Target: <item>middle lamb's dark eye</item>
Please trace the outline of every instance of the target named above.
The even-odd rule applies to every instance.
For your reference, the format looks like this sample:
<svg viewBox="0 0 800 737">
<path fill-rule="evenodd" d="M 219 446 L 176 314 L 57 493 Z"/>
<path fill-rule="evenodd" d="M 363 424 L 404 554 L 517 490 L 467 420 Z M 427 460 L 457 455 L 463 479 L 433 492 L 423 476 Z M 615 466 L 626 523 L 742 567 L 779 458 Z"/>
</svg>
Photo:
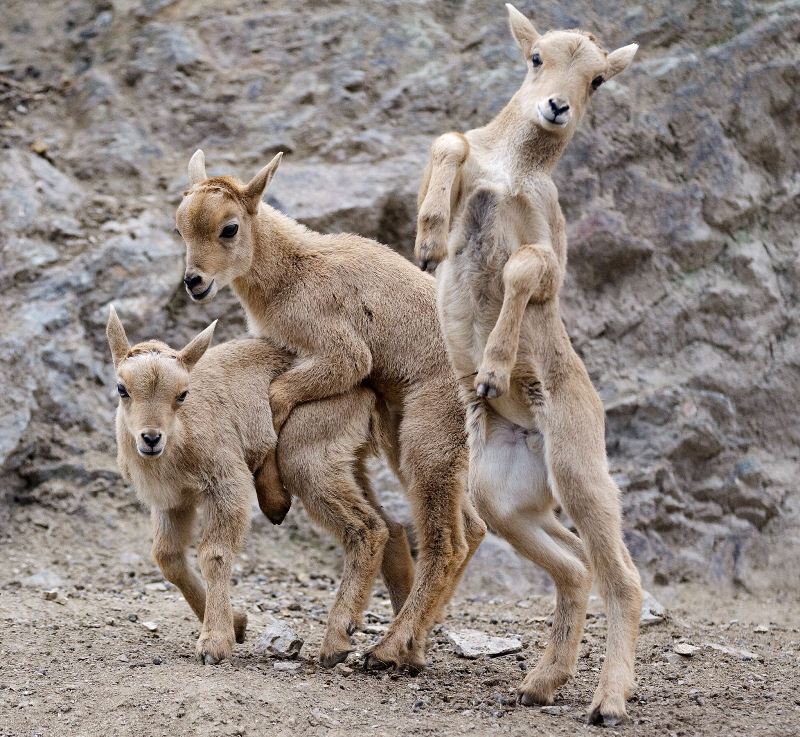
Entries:
<svg viewBox="0 0 800 737">
<path fill-rule="evenodd" d="M 532 59 L 532 63 L 534 67 L 538 67 L 542 65 L 542 59 L 539 53 L 538 52 L 533 54 Z"/>
<path fill-rule="evenodd" d="M 187 397 L 188 395 L 188 390 L 186 390 L 177 396 L 177 402 L 179 403 L 183 403 Z"/>
<path fill-rule="evenodd" d="M 231 238 L 237 234 L 238 230 L 238 224 L 232 223 L 225 226 L 220 233 L 220 237 L 227 239 Z"/>
<path fill-rule="evenodd" d="M 117 389 L 120 397 L 123 398 L 129 398 L 130 396 L 126 388 L 122 383 L 118 383 L 117 385 Z"/>
</svg>

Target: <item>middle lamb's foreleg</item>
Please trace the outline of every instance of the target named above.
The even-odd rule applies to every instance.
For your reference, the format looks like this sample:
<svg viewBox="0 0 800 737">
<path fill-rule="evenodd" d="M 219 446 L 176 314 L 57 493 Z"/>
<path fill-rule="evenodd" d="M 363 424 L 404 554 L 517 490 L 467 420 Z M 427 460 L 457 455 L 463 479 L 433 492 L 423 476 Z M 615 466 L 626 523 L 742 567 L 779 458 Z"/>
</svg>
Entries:
<svg viewBox="0 0 800 737">
<path fill-rule="evenodd" d="M 463 134 L 452 132 L 438 137 L 431 148 L 431 156 L 424 173 L 418 196 L 418 218 L 415 248 L 415 256 L 421 268 L 425 271 L 434 271 L 437 265 L 447 257 L 447 244 L 450 227 L 451 213 L 459 193 L 461 168 L 469 153 L 469 144 Z"/>
<path fill-rule="evenodd" d="M 511 374 L 516 363 L 522 323 L 527 306 L 531 302 L 543 303 L 556 297 L 560 284 L 560 269 L 556 255 L 551 246 L 547 244 L 522 245 L 510 256 L 504 267 L 502 277 L 504 290 L 503 301 L 499 317 L 490 334 L 484 350 L 482 363 L 476 376 L 474 384 L 478 396 L 492 399 L 504 394 L 509 390 Z"/>
</svg>

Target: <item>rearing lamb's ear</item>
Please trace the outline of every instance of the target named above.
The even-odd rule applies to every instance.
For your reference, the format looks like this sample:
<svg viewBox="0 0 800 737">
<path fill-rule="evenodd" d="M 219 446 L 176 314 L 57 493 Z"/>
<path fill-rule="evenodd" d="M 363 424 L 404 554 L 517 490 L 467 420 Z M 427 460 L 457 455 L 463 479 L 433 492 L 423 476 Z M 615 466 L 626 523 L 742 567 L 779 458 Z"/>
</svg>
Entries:
<svg viewBox="0 0 800 737">
<path fill-rule="evenodd" d="M 200 359 L 209 347 L 211 342 L 217 321 L 216 320 L 188 343 L 178 354 L 179 359 L 187 368 L 190 371 Z"/>
<path fill-rule="evenodd" d="M 203 181 L 207 178 L 204 153 L 200 148 L 192 156 L 188 165 L 188 175 L 191 186 Z"/>
<path fill-rule="evenodd" d="M 634 43 L 617 49 L 609 54 L 607 58 L 608 66 L 608 71 L 606 77 L 608 79 L 625 70 L 631 63 L 638 48 L 638 44 Z"/>
<path fill-rule="evenodd" d="M 510 29 L 526 61 L 530 59 L 533 46 L 536 41 L 539 37 L 539 34 L 529 19 L 508 2 L 506 6 L 508 12 Z"/>
<path fill-rule="evenodd" d="M 112 304 L 111 306 L 106 329 L 107 339 L 111 350 L 113 362 L 116 368 L 129 352 L 130 346 L 123 326 Z"/>
<path fill-rule="evenodd" d="M 275 156 L 266 166 L 261 169 L 258 173 L 246 186 L 244 192 L 244 196 L 248 204 L 248 209 L 251 214 L 255 214 L 261 201 L 264 192 L 267 188 L 278 168 L 284 152 L 279 152 Z"/>
</svg>

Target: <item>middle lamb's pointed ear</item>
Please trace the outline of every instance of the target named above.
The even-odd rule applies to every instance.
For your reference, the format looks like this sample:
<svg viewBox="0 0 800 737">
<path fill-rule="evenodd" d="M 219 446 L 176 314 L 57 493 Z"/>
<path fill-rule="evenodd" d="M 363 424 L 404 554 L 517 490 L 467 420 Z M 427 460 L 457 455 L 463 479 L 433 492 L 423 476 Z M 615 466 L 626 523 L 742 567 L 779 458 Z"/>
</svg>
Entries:
<svg viewBox="0 0 800 737">
<path fill-rule="evenodd" d="M 609 79 L 623 71 L 630 65 L 638 49 L 638 44 L 634 43 L 617 49 L 609 54 L 607 58 L 608 68 L 606 79 Z"/>
<path fill-rule="evenodd" d="M 188 176 L 191 185 L 194 185 L 207 179 L 204 152 L 199 148 L 192 156 L 188 165 Z"/>
<path fill-rule="evenodd" d="M 244 192 L 245 199 L 248 204 L 248 210 L 251 214 L 255 214 L 262 199 L 264 193 L 278 168 L 284 152 L 278 152 L 272 160 L 255 175 L 246 186 Z"/>
<path fill-rule="evenodd" d="M 190 372 L 204 354 L 209 347 L 213 336 L 217 322 L 216 320 L 188 343 L 178 354 L 179 359 L 186 367 Z"/>
<path fill-rule="evenodd" d="M 107 339 L 111 350 L 114 367 L 116 368 L 119 364 L 127 355 L 130 350 L 130 345 L 123 326 L 113 306 L 111 304 L 106 330 Z"/>
<path fill-rule="evenodd" d="M 507 2 L 506 7 L 508 12 L 510 29 L 526 61 L 530 58 L 533 46 L 536 41 L 539 37 L 538 33 L 530 20 L 512 5 Z"/>
</svg>

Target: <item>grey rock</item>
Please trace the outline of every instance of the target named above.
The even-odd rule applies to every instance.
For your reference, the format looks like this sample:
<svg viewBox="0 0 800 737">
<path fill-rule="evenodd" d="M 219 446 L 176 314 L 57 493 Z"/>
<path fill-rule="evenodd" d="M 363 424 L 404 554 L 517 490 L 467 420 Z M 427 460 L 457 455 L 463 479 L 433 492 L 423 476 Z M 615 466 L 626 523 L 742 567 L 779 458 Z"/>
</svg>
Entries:
<svg viewBox="0 0 800 737">
<path fill-rule="evenodd" d="M 498 656 L 516 653 L 522 650 L 522 644 L 519 639 L 512 637 L 499 637 L 490 635 L 474 629 L 465 629 L 456 631 L 448 631 L 447 636 L 457 655 L 470 659 L 474 659 L 484 656 Z"/>
<path fill-rule="evenodd" d="M 255 652 L 262 657 L 275 657 L 287 659 L 293 659 L 298 657 L 303 646 L 304 642 L 297 634 L 288 623 L 276 619 L 261 632 L 255 644 Z"/>
<path fill-rule="evenodd" d="M 645 590 L 643 600 L 640 621 L 640 626 L 646 626 L 663 622 L 666 617 L 666 610 L 655 598 L 651 593 Z"/>
<path fill-rule="evenodd" d="M 732 657 L 745 661 L 749 661 L 753 660 L 762 661 L 764 660 L 764 656 L 758 653 L 744 649 L 721 645 L 716 643 L 708 642 L 704 643 L 704 647 L 711 649 Z"/>
</svg>

